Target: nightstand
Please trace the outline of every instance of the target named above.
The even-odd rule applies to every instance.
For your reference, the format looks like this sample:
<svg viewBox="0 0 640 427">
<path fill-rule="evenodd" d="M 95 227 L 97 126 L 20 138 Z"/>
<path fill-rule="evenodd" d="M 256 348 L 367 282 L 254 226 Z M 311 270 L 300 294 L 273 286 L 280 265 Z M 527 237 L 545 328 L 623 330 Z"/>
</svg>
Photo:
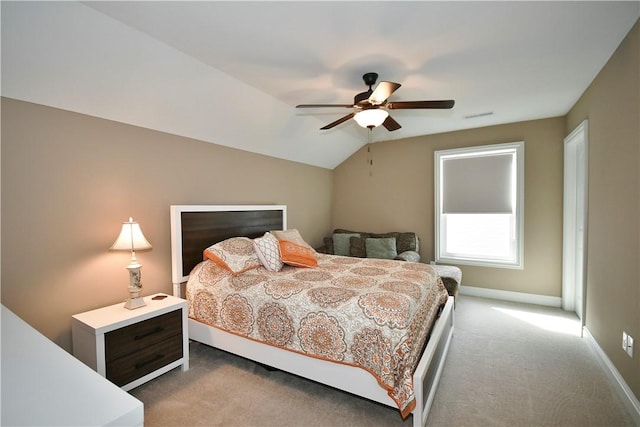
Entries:
<svg viewBox="0 0 640 427">
<path fill-rule="evenodd" d="M 74 356 L 126 391 L 130 390 L 179 366 L 185 371 L 189 368 L 187 317 L 187 300 L 163 294 L 144 297 L 146 306 L 132 310 L 126 309 L 122 303 L 78 314 L 72 316 L 72 335 Z"/>
</svg>

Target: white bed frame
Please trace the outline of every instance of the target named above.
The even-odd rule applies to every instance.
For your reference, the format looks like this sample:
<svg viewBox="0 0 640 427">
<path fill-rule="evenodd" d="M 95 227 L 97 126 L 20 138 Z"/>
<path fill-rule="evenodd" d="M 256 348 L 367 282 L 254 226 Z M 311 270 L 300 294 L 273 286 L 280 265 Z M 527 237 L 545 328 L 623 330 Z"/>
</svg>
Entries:
<svg viewBox="0 0 640 427">
<path fill-rule="evenodd" d="M 188 325 L 190 339 L 317 382 L 396 408 L 396 404 L 371 374 L 360 368 L 313 358 L 267 345 L 232 334 L 190 319 Z M 429 340 L 414 374 L 414 389 L 416 406 L 412 413 L 414 427 L 425 425 L 447 355 L 454 328 L 453 297 L 449 297 L 444 309 L 435 323 Z M 286 206 L 270 205 L 215 206 L 203 205 L 172 205 L 171 210 L 172 267 L 174 295 L 180 297 L 182 284 L 189 278 L 182 271 L 182 212 L 204 212 L 274 210 L 282 210 L 282 229 L 286 229 Z"/>
</svg>

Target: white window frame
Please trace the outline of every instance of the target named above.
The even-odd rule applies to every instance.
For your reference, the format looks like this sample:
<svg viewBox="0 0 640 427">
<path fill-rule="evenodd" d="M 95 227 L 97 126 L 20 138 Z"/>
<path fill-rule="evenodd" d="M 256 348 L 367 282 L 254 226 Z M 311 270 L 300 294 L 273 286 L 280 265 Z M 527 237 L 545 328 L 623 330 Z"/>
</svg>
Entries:
<svg viewBox="0 0 640 427">
<path fill-rule="evenodd" d="M 442 263 L 481 266 L 499 268 L 524 269 L 524 159 L 524 141 L 508 143 L 487 145 L 435 151 L 434 155 L 435 191 L 435 262 Z M 448 159 L 491 155 L 514 151 L 516 158 L 516 183 L 515 206 L 515 259 L 511 262 L 486 258 L 457 256 L 444 253 L 441 242 L 444 232 L 443 228 L 444 222 L 442 207 L 443 181 L 442 177 L 443 171 L 441 166 L 444 160 Z"/>
</svg>

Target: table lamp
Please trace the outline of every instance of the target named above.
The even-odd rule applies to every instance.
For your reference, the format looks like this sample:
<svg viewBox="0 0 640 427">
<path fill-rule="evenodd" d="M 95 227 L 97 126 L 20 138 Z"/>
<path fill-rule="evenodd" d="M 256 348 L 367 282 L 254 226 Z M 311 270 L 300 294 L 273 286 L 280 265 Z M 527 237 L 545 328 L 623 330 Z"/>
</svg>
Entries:
<svg viewBox="0 0 640 427">
<path fill-rule="evenodd" d="M 120 233 L 114 244 L 111 246 L 110 250 L 130 250 L 132 255 L 130 264 L 126 267 L 130 275 L 130 282 L 129 287 L 130 297 L 125 304 L 124 307 L 128 309 L 135 309 L 146 305 L 143 298 L 139 295 L 142 288 L 141 281 L 141 266 L 138 262 L 135 255 L 135 250 L 139 250 L 152 249 L 151 245 L 144 236 L 138 223 L 129 218 L 129 222 L 124 222 Z"/>
</svg>

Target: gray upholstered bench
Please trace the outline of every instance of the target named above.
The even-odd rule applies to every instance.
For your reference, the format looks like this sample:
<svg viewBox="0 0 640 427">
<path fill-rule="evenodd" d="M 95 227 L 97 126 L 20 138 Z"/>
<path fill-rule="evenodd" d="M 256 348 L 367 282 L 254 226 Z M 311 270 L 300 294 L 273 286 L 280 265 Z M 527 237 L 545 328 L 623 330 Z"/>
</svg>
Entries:
<svg viewBox="0 0 640 427">
<path fill-rule="evenodd" d="M 450 296 L 457 297 L 457 296 L 461 282 L 462 275 L 462 271 L 458 267 L 445 265 L 431 265 L 436 271 L 441 278 Z"/>
</svg>

